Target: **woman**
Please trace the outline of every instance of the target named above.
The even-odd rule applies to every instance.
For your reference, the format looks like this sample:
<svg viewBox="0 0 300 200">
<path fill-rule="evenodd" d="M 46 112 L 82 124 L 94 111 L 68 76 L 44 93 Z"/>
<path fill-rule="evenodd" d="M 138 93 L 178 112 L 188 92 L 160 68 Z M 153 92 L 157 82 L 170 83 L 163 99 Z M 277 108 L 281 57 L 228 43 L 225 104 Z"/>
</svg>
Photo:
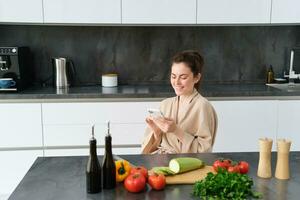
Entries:
<svg viewBox="0 0 300 200">
<path fill-rule="evenodd" d="M 217 117 L 214 109 L 207 99 L 200 95 L 197 90 L 199 86 L 202 74 L 203 62 L 202 56 L 197 51 L 184 51 L 179 53 L 178 53 L 172 58 L 172 62 L 170 82 L 176 94 L 176 97 L 168 98 L 161 102 L 160 109 L 164 115 L 164 117 L 149 117 L 145 119 L 148 125 L 146 130 L 144 140 L 142 146 L 142 153 L 188 153 L 211 152 L 214 142 L 217 125 Z"/>
</svg>

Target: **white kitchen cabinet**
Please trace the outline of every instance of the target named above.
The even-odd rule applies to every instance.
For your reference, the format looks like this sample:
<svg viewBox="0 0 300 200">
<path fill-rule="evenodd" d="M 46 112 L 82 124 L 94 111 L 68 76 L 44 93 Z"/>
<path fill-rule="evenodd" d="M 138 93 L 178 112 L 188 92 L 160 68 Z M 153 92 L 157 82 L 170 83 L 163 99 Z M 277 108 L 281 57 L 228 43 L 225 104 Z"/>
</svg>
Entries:
<svg viewBox="0 0 300 200">
<path fill-rule="evenodd" d="M 300 151 L 300 128 L 299 124 L 300 116 L 300 100 L 288 100 L 286 101 L 280 101 L 278 105 L 278 131 L 277 138 L 282 138 L 287 139 L 292 141 L 291 148 L 292 151 Z M 276 142 L 274 142 L 272 146 L 276 146 Z"/>
<path fill-rule="evenodd" d="M 273 0 L 272 3 L 272 10 L 271 23 L 300 23 L 300 1 L 298 0 Z"/>
<path fill-rule="evenodd" d="M 197 24 L 251 24 L 270 23 L 271 5 L 271 0 L 221 0 L 223 1 L 217 0 L 198 0 L 197 5 Z"/>
<path fill-rule="evenodd" d="M 122 23 L 125 24 L 196 24 L 196 0 L 122 0 Z"/>
<path fill-rule="evenodd" d="M 113 139 L 113 145 L 116 145 L 117 153 L 121 153 L 125 154 L 131 152 L 140 153 L 140 145 L 142 141 L 146 124 L 144 120 L 147 115 L 147 108 L 159 108 L 159 102 L 105 102 L 101 103 L 43 103 L 44 146 L 54 148 L 50 150 L 45 150 L 45 155 L 59 155 L 59 152 L 63 152 L 66 150 L 57 149 L 55 150 L 55 146 L 70 148 L 66 153 L 72 155 L 80 155 L 81 149 L 72 150 L 73 146 L 79 146 L 88 145 L 88 141 L 90 137 L 92 124 L 95 124 L 95 134 L 99 145 L 104 145 L 104 140 L 106 132 L 106 126 L 105 121 L 111 120 L 111 132 Z M 264 101 L 211 101 L 216 110 L 218 117 L 218 129 L 214 149 L 215 152 L 219 152 L 258 151 L 258 138 L 265 137 L 276 138 L 277 116 L 277 101 L 268 100 Z M 128 148 L 118 148 L 118 144 L 120 146 L 129 145 Z"/>
<path fill-rule="evenodd" d="M 10 23 L 8 22 L 25 23 L 43 23 L 43 13 L 42 0 L 0 0 L 0 22 L 5 22 Z"/>
<path fill-rule="evenodd" d="M 46 149 L 45 151 L 45 155 L 46 157 L 57 156 L 88 156 L 89 154 L 89 149 L 87 148 L 84 148 L 80 149 Z M 136 154 L 140 154 L 141 152 L 141 148 L 139 147 L 121 148 L 117 148 L 113 147 L 112 149 L 112 153 L 116 155 L 121 155 Z M 104 148 L 97 148 L 97 155 L 99 156 L 104 155 Z"/>
<path fill-rule="evenodd" d="M 42 147 L 42 131 L 41 108 L 41 104 L 37 103 L 0 103 L 0 120 L 1 124 L 0 129 L 0 148 L 13 147 Z"/>
<path fill-rule="evenodd" d="M 140 145 L 142 142 L 146 126 L 145 119 L 148 115 L 147 110 L 149 108 L 159 108 L 159 102 L 104 102 L 100 103 L 43 103 L 42 107 L 43 113 L 43 124 L 44 146 L 53 148 L 50 150 L 45 149 L 45 155 L 56 155 L 55 146 L 59 152 L 65 151 L 58 148 L 64 147 L 70 150 L 69 155 L 79 154 L 83 151 L 77 149 L 73 151 L 72 148 L 80 146 L 88 145 L 89 138 L 91 137 L 91 128 L 94 123 L 95 127 L 95 135 L 98 145 L 105 145 L 105 136 L 107 132 L 106 122 L 110 119 L 111 125 L 110 132 L 112 136 L 112 143 L 115 147 L 116 153 L 120 154 L 133 153 L 140 153 Z M 129 146 L 125 148 L 120 148 L 125 146 Z"/>
<path fill-rule="evenodd" d="M 89 138 L 91 137 L 91 125 L 78 125 L 75 124 L 71 125 L 44 125 L 44 146 L 74 146 L 88 145 Z M 137 123 L 125 123 L 119 124 L 111 123 L 111 127 L 110 132 L 113 138 L 112 145 L 134 145 L 141 144 L 143 138 L 146 125 L 145 123 L 135 124 Z M 105 123 L 101 124 L 95 124 L 95 136 L 97 140 L 97 145 L 104 145 L 105 141 L 104 139 L 107 132 L 106 124 Z"/>
<path fill-rule="evenodd" d="M 78 0 L 43 0 L 44 10 L 44 23 L 75 23 L 108 24 L 121 23 L 121 0 L 84 0 L 86 1 Z"/>
<path fill-rule="evenodd" d="M 43 103 L 42 107 L 43 111 L 43 123 L 46 125 L 83 125 L 102 124 L 109 120 L 113 123 L 145 123 L 145 118 L 148 114 L 147 109 L 150 108 L 159 108 L 159 102 L 100 102 L 102 103 L 94 102 L 90 103 Z"/>
<path fill-rule="evenodd" d="M 43 156 L 43 154 L 42 150 L 28 150 L 26 151 L 0 151 L 0 158 L 1 162 L 0 173 L 0 197 L 10 195 L 17 186 L 22 179 L 30 168 L 38 156 Z"/>
<path fill-rule="evenodd" d="M 213 150 L 215 152 L 244 152 L 259 151 L 258 142 L 259 138 L 268 137 L 274 140 L 276 136 L 277 112 L 277 101 L 268 100 L 266 101 L 260 101 L 213 101 L 212 103 L 217 113 L 218 117 L 218 129 L 216 137 L 215 144 Z"/>
</svg>

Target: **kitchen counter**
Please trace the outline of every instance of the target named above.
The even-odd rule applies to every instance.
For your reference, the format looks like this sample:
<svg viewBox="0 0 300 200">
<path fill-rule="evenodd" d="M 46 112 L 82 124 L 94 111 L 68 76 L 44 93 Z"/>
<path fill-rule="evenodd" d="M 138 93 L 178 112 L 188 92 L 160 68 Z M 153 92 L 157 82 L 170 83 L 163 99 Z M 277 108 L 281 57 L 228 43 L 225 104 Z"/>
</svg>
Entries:
<svg viewBox="0 0 300 200">
<path fill-rule="evenodd" d="M 64 101 L 62 102 L 71 101 L 127 101 L 159 101 L 165 98 L 175 96 L 174 91 L 170 85 L 127 85 L 109 88 L 104 88 L 99 85 L 93 86 L 71 87 L 68 89 L 62 89 L 58 90 L 51 87 L 33 87 L 17 93 L 5 92 L 0 92 L 0 102 L 11 102 L 15 101 L 24 102 L 39 102 Z M 267 86 L 263 84 L 203 84 L 201 88 L 201 94 L 211 100 L 225 100 L 258 99 L 256 100 L 264 99 L 268 100 L 285 99 L 300 99 L 300 91 L 294 92 L 287 92 Z"/>
<path fill-rule="evenodd" d="M 153 191 L 148 187 L 145 192 L 135 194 L 127 192 L 120 183 L 114 190 L 104 190 L 100 193 L 96 194 L 86 194 L 85 172 L 85 168 L 87 161 L 87 157 L 39 157 L 34 163 L 28 172 L 12 194 L 8 200 L 21 200 L 25 199 L 36 200 L 65 199 L 63 200 L 106 199 L 110 200 L 115 199 L 148 199 L 152 200 L 167 199 L 177 200 L 188 199 L 196 199 L 191 196 L 193 185 L 167 185 L 163 191 Z M 263 194 L 263 199 L 281 200 L 290 199 L 299 199 L 300 193 L 300 172 L 299 168 L 300 164 L 300 152 L 290 152 L 290 170 L 291 178 L 288 180 L 279 180 L 275 178 L 267 179 L 257 178 L 256 173 L 259 155 L 258 152 L 252 152 L 250 153 L 217 153 L 195 154 L 184 154 L 178 155 L 174 154 L 164 155 L 122 155 L 121 157 L 136 165 L 143 165 L 148 168 L 155 166 L 166 166 L 171 158 L 182 156 L 190 156 L 199 158 L 205 161 L 208 165 L 212 164 L 214 160 L 221 157 L 228 158 L 235 160 L 245 160 L 249 162 L 250 166 L 249 176 L 253 178 L 254 184 L 253 189 Z M 276 164 L 276 153 L 272 152 L 272 165 L 273 175 Z M 101 162 L 102 157 L 99 157 Z"/>
</svg>

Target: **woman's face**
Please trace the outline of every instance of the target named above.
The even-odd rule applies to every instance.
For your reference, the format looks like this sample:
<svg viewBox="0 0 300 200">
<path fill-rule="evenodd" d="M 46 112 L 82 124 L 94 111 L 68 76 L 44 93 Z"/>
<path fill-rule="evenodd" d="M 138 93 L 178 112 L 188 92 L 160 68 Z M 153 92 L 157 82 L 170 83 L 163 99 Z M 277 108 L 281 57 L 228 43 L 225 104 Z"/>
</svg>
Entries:
<svg viewBox="0 0 300 200">
<path fill-rule="evenodd" d="M 173 88 L 177 96 L 186 95 L 188 95 L 192 93 L 194 86 L 194 84 L 198 82 L 200 79 L 200 73 L 198 76 L 194 76 L 194 75 L 191 70 L 185 63 L 181 62 L 182 63 L 173 63 L 171 71 L 171 75 L 170 80 Z"/>
</svg>

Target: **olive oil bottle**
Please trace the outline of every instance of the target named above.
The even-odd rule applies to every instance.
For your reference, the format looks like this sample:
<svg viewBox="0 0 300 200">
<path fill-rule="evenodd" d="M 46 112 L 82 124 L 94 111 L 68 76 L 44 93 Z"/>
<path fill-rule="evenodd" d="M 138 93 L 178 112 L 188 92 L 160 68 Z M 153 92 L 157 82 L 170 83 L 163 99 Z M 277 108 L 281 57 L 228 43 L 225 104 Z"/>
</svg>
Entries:
<svg viewBox="0 0 300 200">
<path fill-rule="evenodd" d="M 274 73 L 272 65 L 271 64 L 267 72 L 266 83 L 274 83 Z"/>
<path fill-rule="evenodd" d="M 105 137 L 105 150 L 102 167 L 103 189 L 112 189 L 116 187 L 116 170 L 115 163 L 113 159 L 112 150 L 112 138 L 110 134 L 110 123 L 108 120 L 107 125 L 107 134 Z"/>
<path fill-rule="evenodd" d="M 97 142 L 94 136 L 94 125 L 92 128 L 92 137 L 89 142 L 90 150 L 90 154 L 88 160 L 86 171 L 86 185 L 87 193 L 96 193 L 101 192 L 101 168 L 100 164 L 98 160 L 97 153 Z"/>
</svg>

